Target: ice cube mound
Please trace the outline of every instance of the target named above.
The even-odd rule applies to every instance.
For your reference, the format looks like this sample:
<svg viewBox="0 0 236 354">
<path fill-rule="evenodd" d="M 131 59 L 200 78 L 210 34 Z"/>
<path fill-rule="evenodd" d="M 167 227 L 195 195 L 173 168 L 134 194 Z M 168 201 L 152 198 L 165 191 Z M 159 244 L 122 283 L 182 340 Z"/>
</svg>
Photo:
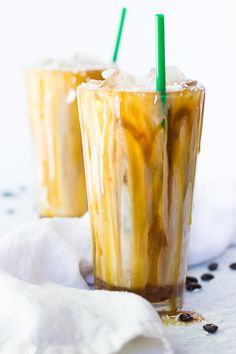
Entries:
<svg viewBox="0 0 236 354">
<path fill-rule="evenodd" d="M 75 72 L 93 70 L 103 70 L 107 65 L 103 63 L 84 54 L 75 53 L 72 57 L 64 58 L 49 58 L 42 61 L 33 66 L 34 67 L 47 70 L 54 71 L 66 71 Z"/>
<path fill-rule="evenodd" d="M 109 68 L 102 72 L 103 80 L 98 81 L 96 80 L 92 80 L 86 83 L 82 83 L 79 87 L 93 89 L 102 89 L 107 90 L 111 89 L 117 91 L 147 92 L 155 92 L 156 80 L 156 71 L 153 67 L 149 72 L 147 76 L 143 77 L 137 77 L 131 74 L 116 68 Z M 185 87 L 197 87 L 197 81 L 188 79 L 185 76 L 176 66 L 167 66 L 166 69 L 166 91 L 175 91 L 183 89 Z"/>
<path fill-rule="evenodd" d="M 182 71 L 181 71 L 175 66 L 167 66 L 166 71 L 166 84 L 169 85 L 175 85 L 186 81 L 186 78 Z"/>
</svg>

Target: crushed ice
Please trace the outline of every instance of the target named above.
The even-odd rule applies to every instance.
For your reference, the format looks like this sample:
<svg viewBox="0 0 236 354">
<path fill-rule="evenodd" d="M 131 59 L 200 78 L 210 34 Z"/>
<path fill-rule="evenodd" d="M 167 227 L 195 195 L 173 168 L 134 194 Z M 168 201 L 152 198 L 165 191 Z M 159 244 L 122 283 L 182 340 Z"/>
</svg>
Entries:
<svg viewBox="0 0 236 354">
<path fill-rule="evenodd" d="M 79 53 L 81 54 L 75 53 L 72 57 L 68 58 L 50 58 L 46 59 L 35 65 L 37 67 L 42 68 L 48 70 L 55 70 L 75 72 L 75 73 L 79 71 L 93 70 L 101 70 L 108 66 L 84 54 Z"/>
<path fill-rule="evenodd" d="M 155 91 L 156 79 L 156 71 L 153 67 L 149 72 L 147 76 L 143 77 L 137 77 L 126 72 L 115 68 L 109 68 L 102 72 L 103 80 L 97 81 L 92 79 L 89 83 L 84 83 L 80 86 L 92 89 L 110 89 L 118 91 L 146 92 L 150 92 Z M 166 87 L 167 91 L 178 90 L 182 89 L 185 84 L 194 82 L 196 87 L 197 82 L 186 78 L 182 71 L 175 66 L 167 66 L 166 69 Z"/>
</svg>

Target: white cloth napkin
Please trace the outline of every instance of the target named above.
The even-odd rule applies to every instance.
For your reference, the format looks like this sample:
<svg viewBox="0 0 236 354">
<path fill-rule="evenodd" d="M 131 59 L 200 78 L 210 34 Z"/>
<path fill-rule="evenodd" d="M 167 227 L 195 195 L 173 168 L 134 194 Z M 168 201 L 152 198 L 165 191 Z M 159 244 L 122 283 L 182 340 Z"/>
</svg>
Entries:
<svg viewBox="0 0 236 354">
<path fill-rule="evenodd" d="M 105 354 L 116 353 L 129 354 L 174 353 L 166 337 L 159 317 L 149 303 L 137 295 L 127 293 L 89 290 L 83 277 L 92 270 L 91 245 L 88 227 L 88 215 L 81 219 L 42 219 L 23 229 L 12 232 L 0 238 L 0 354 Z"/>
</svg>

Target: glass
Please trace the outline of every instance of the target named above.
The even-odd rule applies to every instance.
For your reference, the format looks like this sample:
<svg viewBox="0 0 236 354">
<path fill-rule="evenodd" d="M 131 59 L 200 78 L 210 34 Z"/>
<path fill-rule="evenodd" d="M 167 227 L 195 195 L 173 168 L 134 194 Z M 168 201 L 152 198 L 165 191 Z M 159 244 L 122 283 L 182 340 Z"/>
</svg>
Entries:
<svg viewBox="0 0 236 354">
<path fill-rule="evenodd" d="M 122 290 L 134 292 L 149 300 L 158 310 L 173 312 L 182 307 L 187 265 L 188 233 L 190 227 L 195 174 L 197 155 L 200 148 L 200 142 L 205 91 L 194 83 L 179 91 L 167 93 L 166 102 L 160 99 L 159 94 L 152 92 L 118 92 L 110 90 L 95 90 L 81 87 L 77 90 L 85 165 L 88 201 L 91 221 L 95 283 L 96 289 Z M 166 105 L 167 119 L 162 119 L 163 105 Z"/>
<path fill-rule="evenodd" d="M 26 78 L 30 121 L 32 128 L 35 151 L 38 202 L 39 214 L 46 217 L 61 216 L 82 216 L 87 210 L 87 203 L 83 156 L 76 95 L 76 87 L 81 83 L 90 79 L 101 79 L 101 70 L 96 70 L 76 72 L 58 70 L 36 69 L 27 69 Z"/>
</svg>

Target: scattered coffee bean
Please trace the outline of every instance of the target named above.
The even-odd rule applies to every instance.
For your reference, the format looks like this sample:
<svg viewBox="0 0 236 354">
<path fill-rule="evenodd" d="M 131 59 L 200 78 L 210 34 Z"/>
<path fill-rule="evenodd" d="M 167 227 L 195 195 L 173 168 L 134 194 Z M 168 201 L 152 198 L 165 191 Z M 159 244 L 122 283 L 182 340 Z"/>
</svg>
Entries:
<svg viewBox="0 0 236 354">
<path fill-rule="evenodd" d="M 203 329 L 209 333 L 213 334 L 214 333 L 218 330 L 218 326 L 213 324 L 207 324 L 203 326 Z"/>
<path fill-rule="evenodd" d="M 232 270 L 236 270 L 236 263 L 232 263 L 231 265 L 230 263 L 230 267 Z"/>
<path fill-rule="evenodd" d="M 214 277 L 215 276 L 209 273 L 206 273 L 202 275 L 201 278 L 203 281 L 209 281 L 213 279 Z"/>
<path fill-rule="evenodd" d="M 193 316 L 191 314 L 187 313 L 181 313 L 178 318 L 180 320 L 178 321 L 185 322 L 189 322 L 193 321 Z"/>
<path fill-rule="evenodd" d="M 208 269 L 211 271 L 213 271 L 217 270 L 218 266 L 218 263 L 212 262 L 214 263 L 212 263 L 208 265 Z"/>
<path fill-rule="evenodd" d="M 2 196 L 6 198 L 10 197 L 14 197 L 14 193 L 9 191 L 4 191 L 2 194 Z"/>
<path fill-rule="evenodd" d="M 24 185 L 21 185 L 19 188 L 19 189 L 21 192 L 25 192 L 27 189 L 28 188 Z"/>
<path fill-rule="evenodd" d="M 196 283 L 190 283 L 186 284 L 186 290 L 189 291 L 193 291 L 197 289 L 201 289 L 202 287 L 200 284 Z"/>
<path fill-rule="evenodd" d="M 190 283 L 198 283 L 198 279 L 195 277 L 191 276 L 187 276 L 186 278 L 186 282 L 187 284 Z"/>
</svg>

